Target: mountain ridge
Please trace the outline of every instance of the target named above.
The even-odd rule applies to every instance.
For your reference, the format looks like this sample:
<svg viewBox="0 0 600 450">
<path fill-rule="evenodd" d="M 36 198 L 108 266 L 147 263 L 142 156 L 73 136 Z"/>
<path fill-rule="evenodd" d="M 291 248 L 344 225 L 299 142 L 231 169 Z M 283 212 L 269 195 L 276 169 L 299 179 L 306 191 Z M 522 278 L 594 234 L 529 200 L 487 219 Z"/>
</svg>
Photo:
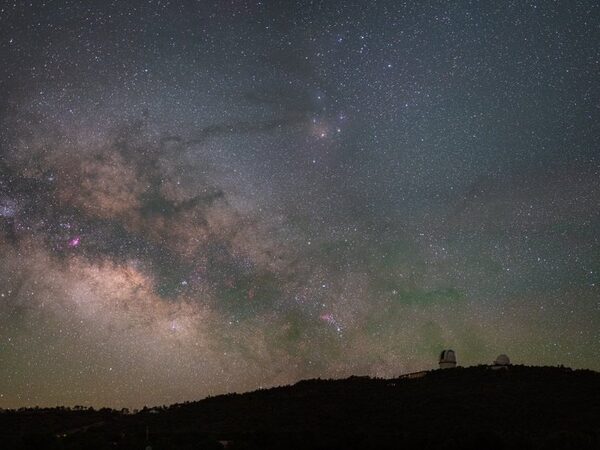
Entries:
<svg viewBox="0 0 600 450">
<path fill-rule="evenodd" d="M 591 448 L 600 447 L 600 373 L 590 370 L 574 370 L 562 367 L 530 367 L 516 365 L 494 371 L 489 365 L 422 372 L 415 378 L 406 375 L 390 379 L 359 377 L 332 380 L 310 379 L 290 385 L 239 393 L 225 394 L 163 407 L 145 408 L 132 415 L 108 409 L 96 411 L 62 411 L 74 415 L 70 420 L 56 420 L 45 428 L 39 424 L 50 419 L 55 410 L 6 411 L 0 415 L 0 429 L 4 443 L 10 441 L 17 448 L 144 448 L 143 443 L 151 444 L 153 449 L 168 448 L 219 448 L 219 441 L 227 441 L 229 448 L 414 448 Z M 27 432 L 16 433 L 17 426 L 9 426 L 10 419 L 28 423 L 28 429 L 37 427 L 38 437 L 44 436 L 54 447 L 26 447 Z"/>
</svg>

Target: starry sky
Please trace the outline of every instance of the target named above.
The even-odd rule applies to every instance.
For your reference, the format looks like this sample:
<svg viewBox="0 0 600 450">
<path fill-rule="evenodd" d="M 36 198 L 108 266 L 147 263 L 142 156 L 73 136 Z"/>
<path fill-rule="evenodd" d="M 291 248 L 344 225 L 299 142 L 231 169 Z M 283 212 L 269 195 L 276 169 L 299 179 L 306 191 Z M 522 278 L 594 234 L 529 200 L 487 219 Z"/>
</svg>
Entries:
<svg viewBox="0 0 600 450">
<path fill-rule="evenodd" d="M 600 369 L 600 7 L 596 1 L 294 1 L 110 1 L 38 0 L 0 2 L 0 408 L 54 404 L 135 407 L 192 400 L 215 394 L 291 383 L 308 377 L 389 376 L 436 367 L 440 350 L 453 348 L 461 365 L 489 363 L 500 353 L 507 353 L 515 363 Z"/>
</svg>

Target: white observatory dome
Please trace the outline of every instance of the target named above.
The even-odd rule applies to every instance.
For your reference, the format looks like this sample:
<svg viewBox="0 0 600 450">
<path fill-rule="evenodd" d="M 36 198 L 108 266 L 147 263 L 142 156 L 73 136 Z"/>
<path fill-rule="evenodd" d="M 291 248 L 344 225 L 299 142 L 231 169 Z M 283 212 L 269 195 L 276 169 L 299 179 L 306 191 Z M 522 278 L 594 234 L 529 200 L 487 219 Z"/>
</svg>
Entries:
<svg viewBox="0 0 600 450">
<path fill-rule="evenodd" d="M 509 357 L 505 354 L 500 354 L 496 359 L 494 362 L 494 365 L 499 366 L 506 366 L 510 365 L 510 361 Z"/>
<path fill-rule="evenodd" d="M 450 349 L 446 350 L 443 350 L 440 355 L 439 362 L 439 366 L 441 369 L 452 368 L 456 367 L 456 356 L 454 351 Z"/>
</svg>

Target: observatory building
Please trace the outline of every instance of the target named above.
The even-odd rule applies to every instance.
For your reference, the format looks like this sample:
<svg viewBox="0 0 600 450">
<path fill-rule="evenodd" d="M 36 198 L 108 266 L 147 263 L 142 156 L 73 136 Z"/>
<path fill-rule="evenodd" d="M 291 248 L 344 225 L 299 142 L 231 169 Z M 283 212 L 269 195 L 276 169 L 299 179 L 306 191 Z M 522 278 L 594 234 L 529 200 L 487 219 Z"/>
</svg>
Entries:
<svg viewBox="0 0 600 450">
<path fill-rule="evenodd" d="M 505 354 L 500 354 L 493 363 L 492 368 L 495 369 L 505 369 L 509 367 L 511 365 L 509 357 Z"/>
<path fill-rule="evenodd" d="M 455 368 L 456 366 L 456 356 L 454 351 L 450 349 L 446 350 L 443 350 L 440 355 L 439 364 L 440 369 Z"/>
</svg>

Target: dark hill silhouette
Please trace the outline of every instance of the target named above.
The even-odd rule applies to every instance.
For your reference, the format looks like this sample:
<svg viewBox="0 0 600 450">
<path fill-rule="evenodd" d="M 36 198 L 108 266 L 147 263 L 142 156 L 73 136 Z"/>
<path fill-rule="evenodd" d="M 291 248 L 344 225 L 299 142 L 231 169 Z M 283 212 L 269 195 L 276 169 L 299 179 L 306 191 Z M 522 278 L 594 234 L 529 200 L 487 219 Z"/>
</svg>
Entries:
<svg viewBox="0 0 600 450">
<path fill-rule="evenodd" d="M 236 449 L 379 448 L 452 449 L 600 449 L 600 373 L 586 370 L 572 370 L 564 368 L 511 366 L 508 370 L 495 370 L 482 366 L 431 371 L 419 378 L 377 379 L 356 377 L 340 380 L 306 380 L 293 385 L 241 394 L 230 394 L 172 406 L 148 409 L 132 414 L 109 410 L 78 410 L 50 409 L 10 411 L 0 414 L 1 448 L 114 449 L 143 449 L 147 445 L 146 434 L 153 449 L 183 449 L 222 448 L 220 441 L 229 441 L 228 448 Z"/>
</svg>

